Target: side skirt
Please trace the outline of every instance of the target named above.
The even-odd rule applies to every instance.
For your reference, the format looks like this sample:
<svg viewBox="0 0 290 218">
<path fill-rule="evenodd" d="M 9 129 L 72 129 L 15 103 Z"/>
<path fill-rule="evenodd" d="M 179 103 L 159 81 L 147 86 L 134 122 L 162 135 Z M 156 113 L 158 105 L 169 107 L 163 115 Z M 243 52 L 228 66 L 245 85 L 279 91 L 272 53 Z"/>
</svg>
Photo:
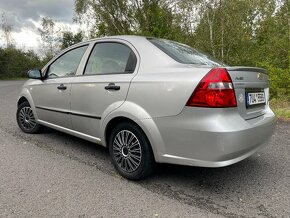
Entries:
<svg viewBox="0 0 290 218">
<path fill-rule="evenodd" d="M 59 131 L 64 132 L 71 135 L 81 138 L 94 143 L 104 146 L 102 143 L 100 138 L 97 138 L 80 132 L 63 127 L 41 120 L 38 120 L 37 122 L 42 125 L 49 127 L 53 129 L 55 129 Z"/>
</svg>

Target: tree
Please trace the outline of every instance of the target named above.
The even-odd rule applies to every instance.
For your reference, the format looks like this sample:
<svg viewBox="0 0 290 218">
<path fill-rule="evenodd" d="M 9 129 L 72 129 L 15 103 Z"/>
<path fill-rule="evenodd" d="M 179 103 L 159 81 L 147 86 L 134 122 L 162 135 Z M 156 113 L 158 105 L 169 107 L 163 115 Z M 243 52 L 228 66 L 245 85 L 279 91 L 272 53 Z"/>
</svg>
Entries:
<svg viewBox="0 0 290 218">
<path fill-rule="evenodd" d="M 41 28 L 37 29 L 40 33 L 43 44 L 43 51 L 42 51 L 45 57 L 46 57 L 49 59 L 53 57 L 59 49 L 59 40 L 57 36 L 57 33 L 55 29 L 55 23 L 52 18 L 46 17 L 42 17 L 41 20 Z"/>
<path fill-rule="evenodd" d="M 41 68 L 43 65 L 42 61 L 40 59 L 36 53 L 31 50 L 30 50 L 26 52 L 16 48 L 12 47 L 7 47 L 9 48 L 0 48 L 0 79 L 14 78 L 17 77 L 24 77 L 26 72 L 31 69 L 37 68 Z"/>
<path fill-rule="evenodd" d="M 6 48 L 14 46 L 13 45 L 14 41 L 11 35 L 12 29 L 12 25 L 8 23 L 6 16 L 7 15 L 3 12 L 1 16 L 1 31 L 2 29 L 4 39 L 6 43 Z"/>
<path fill-rule="evenodd" d="M 177 39 L 183 36 L 181 29 L 172 12 L 170 1 L 152 0 L 134 0 L 130 1 L 126 0 L 75 0 L 75 11 L 78 16 L 79 20 L 83 20 L 86 15 L 88 14 L 87 18 L 93 21 L 93 27 L 91 30 L 91 37 L 95 37 L 109 35 L 136 34 L 140 35 L 162 37 L 172 39 Z"/>
<path fill-rule="evenodd" d="M 272 12 L 266 16 L 259 24 L 259 27 L 256 32 L 256 43 L 255 47 L 257 51 L 257 55 L 255 58 L 256 61 L 271 64 L 273 67 L 286 68 L 290 67 L 290 59 L 289 61 L 290 53 L 290 1 L 285 0 L 281 2 L 281 6 L 279 10 L 272 9 Z"/>
<path fill-rule="evenodd" d="M 80 30 L 78 33 L 74 34 L 73 32 L 69 31 L 64 31 L 63 33 L 62 31 L 61 48 L 62 49 L 66 48 L 72 45 L 82 41 L 84 37 L 82 32 Z"/>
</svg>

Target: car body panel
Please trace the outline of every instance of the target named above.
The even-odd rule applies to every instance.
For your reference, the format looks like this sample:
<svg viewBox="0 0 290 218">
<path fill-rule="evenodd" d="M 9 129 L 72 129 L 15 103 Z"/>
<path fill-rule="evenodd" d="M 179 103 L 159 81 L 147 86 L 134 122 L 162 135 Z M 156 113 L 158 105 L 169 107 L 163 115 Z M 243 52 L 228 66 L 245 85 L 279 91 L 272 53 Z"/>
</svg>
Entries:
<svg viewBox="0 0 290 218">
<path fill-rule="evenodd" d="M 264 69 L 258 68 L 233 67 L 232 67 L 227 67 L 229 73 L 232 79 L 235 88 L 235 92 L 237 100 L 238 108 L 240 115 L 245 119 L 249 119 L 260 116 L 264 114 L 268 104 L 269 104 L 269 77 L 267 73 Z M 265 93 L 266 102 L 264 106 L 263 104 L 247 108 L 245 102 L 246 102 L 246 98 L 245 94 L 248 92 L 259 92 L 261 91 Z"/>
<path fill-rule="evenodd" d="M 252 151 L 257 151 L 273 134 L 276 118 L 273 112 L 268 108 L 264 115 L 250 120 L 244 120 L 237 112 L 236 108 L 221 109 L 201 108 L 194 108 L 186 107 L 180 115 L 172 117 L 154 119 L 159 130 L 166 145 L 166 152 L 161 155 L 160 161 L 168 162 L 169 157 L 173 157 L 171 163 L 212 167 L 222 166 L 233 163 L 237 161 L 245 158 L 252 154 Z"/>
<path fill-rule="evenodd" d="M 73 129 L 66 128 L 62 126 L 53 124 L 53 123 L 48 122 L 38 119 L 38 121 L 37 122 L 42 125 L 45 126 L 52 128 L 65 133 L 81 138 L 91 142 L 96 143 L 100 145 L 102 145 L 101 140 L 100 138 L 94 137 L 90 135 L 85 134 L 77 131 L 71 130 Z"/>
<path fill-rule="evenodd" d="M 128 95 L 127 100 L 135 103 L 139 105 L 147 111 L 148 111 L 152 118 L 166 116 L 172 116 L 177 115 L 181 112 L 189 98 L 192 94 L 195 88 L 199 82 L 211 69 L 206 67 L 188 68 L 183 68 L 179 66 L 171 66 L 173 67 L 167 68 L 150 69 L 152 73 L 142 74 L 141 73 L 133 79 Z"/>
<path fill-rule="evenodd" d="M 107 116 L 104 112 L 108 113 L 119 107 L 126 99 L 130 84 L 135 75 L 137 74 L 140 62 L 140 58 L 138 53 L 134 46 L 126 40 L 118 39 L 100 39 L 92 42 L 83 58 L 75 78 L 71 80 L 72 85 L 71 94 L 71 113 L 72 129 L 76 131 L 96 137 L 101 137 L 100 121 L 103 116 Z M 112 42 L 124 44 L 130 48 L 137 58 L 134 72 L 125 74 L 93 75 L 83 75 L 86 61 L 97 43 Z M 120 86 L 120 90 L 107 90 L 104 88 L 113 82 L 116 86 Z"/>
<path fill-rule="evenodd" d="M 28 101 L 31 107 L 34 114 L 35 119 L 37 120 L 39 119 L 37 114 L 36 111 L 36 110 L 33 99 L 32 98 L 31 94 L 29 90 L 31 88 L 30 85 L 34 84 L 32 83 L 37 83 L 40 81 L 36 80 L 29 80 L 25 82 L 19 95 L 17 101 L 17 106 L 19 106 L 19 103 L 22 98 L 23 98 Z"/>
<path fill-rule="evenodd" d="M 125 101 L 131 80 L 132 80 L 133 76 L 132 74 L 123 74 L 118 76 L 114 75 L 109 75 L 87 76 L 77 78 L 76 82 L 72 81 L 71 98 L 71 111 L 72 129 L 81 132 L 97 137 L 100 137 L 100 121 L 104 111 L 107 110 L 111 111 L 119 107 Z M 114 85 L 120 86 L 120 90 L 105 90 L 105 87 L 112 82 L 116 84 Z"/>
<path fill-rule="evenodd" d="M 69 113 L 70 109 L 70 96 L 71 86 L 69 78 L 57 78 L 55 79 L 50 79 L 42 81 L 38 84 L 31 85 L 29 90 L 35 105 L 37 115 L 39 119 L 48 122 L 53 123 L 57 125 L 61 125 L 67 128 L 71 128 L 72 127 Z M 56 88 L 62 84 L 68 88 L 65 90 L 60 90 Z M 44 98 L 43 93 L 46 93 Z"/>
</svg>

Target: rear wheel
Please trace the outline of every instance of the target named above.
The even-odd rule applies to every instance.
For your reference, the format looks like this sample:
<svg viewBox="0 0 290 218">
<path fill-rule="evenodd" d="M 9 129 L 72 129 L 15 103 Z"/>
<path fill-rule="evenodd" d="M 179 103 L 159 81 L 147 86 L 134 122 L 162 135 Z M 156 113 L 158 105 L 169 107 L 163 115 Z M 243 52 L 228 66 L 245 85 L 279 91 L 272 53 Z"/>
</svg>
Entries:
<svg viewBox="0 0 290 218">
<path fill-rule="evenodd" d="M 16 115 L 18 125 L 23 132 L 33 134 L 33 133 L 37 133 L 40 131 L 41 125 L 39 125 L 36 121 L 31 107 L 29 103 L 27 101 L 22 103 L 21 103 L 18 108 Z"/>
<path fill-rule="evenodd" d="M 109 142 L 109 146 L 110 156 L 113 164 L 116 170 L 124 177 L 131 180 L 138 180 L 142 179 L 146 177 L 153 171 L 155 162 L 151 146 L 146 136 L 140 128 L 136 124 L 130 123 L 119 123 L 113 130 L 110 136 Z"/>
</svg>

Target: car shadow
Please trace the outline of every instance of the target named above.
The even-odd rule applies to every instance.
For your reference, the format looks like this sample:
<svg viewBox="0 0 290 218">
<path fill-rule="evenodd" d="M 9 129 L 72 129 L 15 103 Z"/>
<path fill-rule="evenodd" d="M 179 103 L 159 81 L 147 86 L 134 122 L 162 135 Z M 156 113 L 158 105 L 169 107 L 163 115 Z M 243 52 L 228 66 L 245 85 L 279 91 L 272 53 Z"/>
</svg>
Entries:
<svg viewBox="0 0 290 218">
<path fill-rule="evenodd" d="M 270 214 L 273 212 L 265 210 L 264 203 L 258 196 L 268 196 L 272 194 L 270 187 L 275 187 L 279 182 L 279 173 L 276 169 L 283 167 L 279 161 L 270 157 L 270 153 L 266 152 L 260 152 L 236 164 L 220 168 L 208 168 L 167 164 L 156 164 L 156 168 L 154 173 L 146 179 L 138 181 L 129 181 L 119 176 L 111 163 L 108 149 L 82 139 L 49 128 L 45 128 L 37 139 L 40 144 L 44 143 L 53 148 L 48 150 L 57 150 L 57 153 L 63 155 L 79 162 L 95 168 L 106 174 L 111 176 L 123 183 L 130 185 L 136 185 L 153 193 L 160 195 L 161 199 L 164 197 L 192 206 L 217 214 L 227 217 L 239 217 L 233 212 L 242 209 L 241 215 L 247 213 L 245 208 L 252 207 L 252 214 Z M 32 141 L 36 137 L 31 137 Z"/>
<path fill-rule="evenodd" d="M 273 167 L 269 164 L 265 158 L 261 158 L 254 155 L 251 157 L 236 164 L 220 168 L 211 168 L 188 166 L 165 164 L 158 164 L 155 172 L 152 176 L 145 180 L 140 182 L 144 187 L 160 186 L 164 186 L 163 187 L 167 193 L 169 189 L 174 193 L 173 195 L 182 191 L 184 195 L 192 193 L 192 195 L 209 196 L 226 196 L 230 198 L 236 197 L 243 193 L 254 197 L 255 192 L 260 192 L 261 190 L 265 190 L 269 187 L 273 186 L 273 182 L 268 179 L 268 172 L 273 172 Z M 278 180 L 279 176 L 275 179 Z"/>
<path fill-rule="evenodd" d="M 267 179 L 267 172 L 273 171 L 273 167 L 267 160 L 267 156 L 259 156 L 255 155 L 233 165 L 219 168 L 210 168 L 187 166 L 168 164 L 156 164 L 156 168 L 154 172 L 150 177 L 140 181 L 133 182 L 153 191 L 157 191 L 161 188 L 167 189 L 169 187 L 173 187 L 173 189 L 179 189 L 205 192 L 209 194 L 213 192 L 224 193 L 235 195 L 240 192 L 246 191 L 251 186 L 258 186 L 262 188 L 271 185 Z M 66 150 L 78 150 L 82 152 L 88 160 L 86 161 L 81 161 L 84 163 L 88 162 L 92 165 L 98 165 L 100 161 L 104 164 L 103 168 L 106 168 L 105 172 L 113 175 L 117 175 L 110 161 L 109 153 L 108 149 L 102 146 L 99 146 L 94 143 L 49 128 L 45 128 L 41 134 L 56 138 L 57 141 L 65 142 Z M 78 153 L 79 157 L 77 159 L 84 158 Z M 122 180 L 124 178 L 116 177 Z M 75 153 L 70 154 L 75 156 Z"/>
</svg>

